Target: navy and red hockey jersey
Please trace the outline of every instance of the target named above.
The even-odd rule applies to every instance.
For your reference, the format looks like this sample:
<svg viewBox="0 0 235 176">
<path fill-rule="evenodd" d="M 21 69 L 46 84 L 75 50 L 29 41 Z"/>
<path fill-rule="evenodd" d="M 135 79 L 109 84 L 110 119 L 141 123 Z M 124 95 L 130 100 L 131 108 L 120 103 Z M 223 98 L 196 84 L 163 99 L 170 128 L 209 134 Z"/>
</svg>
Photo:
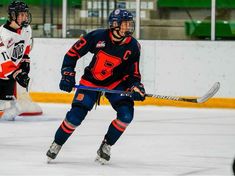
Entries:
<svg viewBox="0 0 235 176">
<path fill-rule="evenodd" d="M 84 73 L 79 83 L 91 87 L 101 87 L 111 89 L 115 88 L 118 85 L 123 81 L 127 81 L 128 85 L 131 85 L 135 82 L 141 82 L 141 76 L 139 70 L 140 46 L 136 39 L 132 37 L 128 37 L 120 44 L 114 43 L 111 39 L 111 33 L 109 29 L 99 29 L 89 33 L 76 42 L 65 55 L 63 63 L 62 68 L 68 67 L 75 68 L 77 60 L 89 52 L 94 54 L 92 59 L 89 65 L 85 69 Z"/>
</svg>

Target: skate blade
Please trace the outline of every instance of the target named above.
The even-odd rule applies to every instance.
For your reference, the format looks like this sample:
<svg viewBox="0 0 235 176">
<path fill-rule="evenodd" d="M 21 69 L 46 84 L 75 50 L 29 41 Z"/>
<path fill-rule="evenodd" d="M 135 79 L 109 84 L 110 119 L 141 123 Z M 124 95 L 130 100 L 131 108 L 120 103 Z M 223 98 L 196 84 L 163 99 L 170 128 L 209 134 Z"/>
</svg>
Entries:
<svg viewBox="0 0 235 176">
<path fill-rule="evenodd" d="M 95 162 L 101 165 L 104 165 L 108 163 L 108 161 L 104 159 L 99 156 L 97 156 L 95 160 Z"/>
<path fill-rule="evenodd" d="M 47 157 L 47 164 L 50 164 L 53 159 L 49 157 Z"/>
</svg>

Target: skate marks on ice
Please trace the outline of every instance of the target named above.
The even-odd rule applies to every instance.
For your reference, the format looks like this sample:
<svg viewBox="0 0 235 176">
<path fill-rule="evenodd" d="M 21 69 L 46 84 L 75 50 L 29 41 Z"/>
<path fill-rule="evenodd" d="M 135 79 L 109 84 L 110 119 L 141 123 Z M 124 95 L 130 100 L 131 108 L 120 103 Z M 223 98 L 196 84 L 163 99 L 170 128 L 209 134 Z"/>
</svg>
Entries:
<svg viewBox="0 0 235 176">
<path fill-rule="evenodd" d="M 235 152 L 234 150 L 235 146 L 235 111 L 231 110 L 193 109 L 146 107 L 136 107 L 135 118 L 122 137 L 112 149 L 111 160 L 105 165 L 100 165 L 94 162 L 96 156 L 96 152 L 111 121 L 116 115 L 109 106 L 105 107 L 101 106 L 89 113 L 83 124 L 75 131 L 73 135 L 62 149 L 56 159 L 49 164 L 46 163 L 46 153 L 52 141 L 55 132 L 62 121 L 66 112 L 71 107 L 68 105 L 53 105 L 41 104 L 45 115 L 35 120 L 31 118 L 20 119 L 13 122 L 0 122 L 0 175 L 26 175 L 29 173 L 34 173 L 33 175 L 126 175 L 221 175 L 231 175 L 231 165 Z"/>
<path fill-rule="evenodd" d="M 79 174 L 90 175 L 138 175 L 136 176 L 143 175 L 179 175 L 195 175 L 193 174 L 200 175 L 204 175 L 209 172 L 213 173 L 216 169 L 216 167 L 195 166 L 191 165 L 186 165 L 175 162 L 176 163 L 172 164 L 162 162 L 156 163 L 149 161 L 145 159 L 127 159 L 123 160 L 123 158 L 116 157 L 116 158 L 106 164 L 102 164 L 92 161 L 91 158 L 82 158 L 78 159 L 72 158 L 64 158 L 64 161 L 54 161 L 51 163 L 49 165 L 55 168 L 57 167 L 64 168 L 68 168 L 68 167 L 73 169 L 75 167 L 79 168 Z M 76 160 L 78 161 L 71 161 Z M 87 170 L 85 169 L 90 168 Z"/>
</svg>

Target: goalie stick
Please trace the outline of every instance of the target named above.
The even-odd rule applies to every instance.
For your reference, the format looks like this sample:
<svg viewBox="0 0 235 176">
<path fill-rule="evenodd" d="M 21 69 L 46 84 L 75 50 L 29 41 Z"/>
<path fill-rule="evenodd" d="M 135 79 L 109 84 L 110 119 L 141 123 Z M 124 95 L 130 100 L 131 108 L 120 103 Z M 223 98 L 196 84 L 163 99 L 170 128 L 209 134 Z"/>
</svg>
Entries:
<svg viewBox="0 0 235 176">
<path fill-rule="evenodd" d="M 159 95 L 155 94 L 145 94 L 147 98 L 148 97 L 152 97 L 160 99 L 164 99 L 168 100 L 179 101 L 195 103 L 203 103 L 207 101 L 217 93 L 220 87 L 220 83 L 218 82 L 216 82 L 207 93 L 200 97 L 196 98 L 189 98 L 174 96 Z M 132 92 L 123 91 L 119 90 L 111 90 L 103 88 L 99 88 L 89 87 L 81 85 L 75 85 L 75 88 L 80 89 L 94 91 L 102 92 L 103 94 L 106 93 L 114 93 L 119 94 L 122 96 L 130 96 L 131 98 Z"/>
</svg>

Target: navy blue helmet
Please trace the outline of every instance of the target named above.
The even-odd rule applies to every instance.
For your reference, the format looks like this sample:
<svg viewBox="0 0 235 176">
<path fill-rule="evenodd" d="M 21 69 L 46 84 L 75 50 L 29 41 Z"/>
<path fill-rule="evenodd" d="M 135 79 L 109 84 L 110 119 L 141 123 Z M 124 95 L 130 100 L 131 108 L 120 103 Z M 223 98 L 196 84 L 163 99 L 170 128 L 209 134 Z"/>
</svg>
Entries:
<svg viewBox="0 0 235 176">
<path fill-rule="evenodd" d="M 27 4 L 21 1 L 13 1 L 8 7 L 9 20 L 11 21 L 15 21 L 18 24 L 16 20 L 17 20 L 17 17 L 20 12 L 26 12 L 28 15 L 28 20 L 23 22 L 20 26 L 25 27 L 27 27 L 31 22 L 31 13 L 29 12 L 29 8 Z"/>
<path fill-rule="evenodd" d="M 126 36 L 131 35 L 134 33 L 135 28 L 135 24 L 134 22 L 132 13 L 124 9 L 115 9 L 110 15 L 108 20 L 109 26 L 110 29 L 113 30 L 120 30 L 120 27 L 123 21 L 130 21 L 132 25 L 129 30 L 129 31 L 126 32 Z M 119 25 L 118 26 L 114 26 L 114 22 L 115 22 Z"/>
</svg>

